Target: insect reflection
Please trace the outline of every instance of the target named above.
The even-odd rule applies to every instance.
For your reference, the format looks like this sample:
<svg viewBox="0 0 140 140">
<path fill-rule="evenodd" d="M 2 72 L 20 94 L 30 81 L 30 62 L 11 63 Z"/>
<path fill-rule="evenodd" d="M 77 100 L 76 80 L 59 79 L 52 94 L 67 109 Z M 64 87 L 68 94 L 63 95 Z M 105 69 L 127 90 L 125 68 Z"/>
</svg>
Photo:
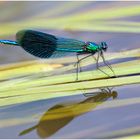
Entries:
<svg viewBox="0 0 140 140">
<path fill-rule="evenodd" d="M 82 101 L 77 103 L 63 104 L 59 104 L 54 106 L 47 110 L 41 118 L 37 125 L 36 125 L 32 127 L 22 131 L 19 135 L 20 136 L 27 134 L 36 129 L 36 131 L 39 137 L 42 138 L 46 138 L 52 135 L 62 128 L 68 124 L 75 118 L 81 115 L 91 111 L 97 107 L 97 106 L 101 104 L 107 100 L 111 97 L 114 99 L 116 98 L 118 94 L 117 93 L 116 91 L 113 91 L 109 93 L 103 91 L 103 90 L 100 92 L 98 92 L 94 95 L 96 96 L 89 97 Z"/>
</svg>

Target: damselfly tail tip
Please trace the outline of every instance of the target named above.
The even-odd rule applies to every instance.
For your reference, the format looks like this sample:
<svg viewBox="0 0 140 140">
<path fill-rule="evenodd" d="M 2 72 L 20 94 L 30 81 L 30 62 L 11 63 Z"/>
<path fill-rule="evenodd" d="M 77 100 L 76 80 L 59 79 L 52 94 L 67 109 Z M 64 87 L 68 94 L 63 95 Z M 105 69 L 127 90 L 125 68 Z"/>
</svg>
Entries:
<svg viewBox="0 0 140 140">
<path fill-rule="evenodd" d="M 18 43 L 16 41 L 8 40 L 0 40 L 0 44 L 7 45 L 11 45 L 18 46 Z"/>
</svg>

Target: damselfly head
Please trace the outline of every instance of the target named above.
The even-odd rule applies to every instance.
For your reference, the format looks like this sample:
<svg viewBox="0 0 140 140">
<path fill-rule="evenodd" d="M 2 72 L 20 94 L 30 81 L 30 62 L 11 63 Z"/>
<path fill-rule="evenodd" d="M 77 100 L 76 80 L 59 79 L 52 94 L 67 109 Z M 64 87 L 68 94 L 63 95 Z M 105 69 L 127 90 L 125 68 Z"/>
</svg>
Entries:
<svg viewBox="0 0 140 140">
<path fill-rule="evenodd" d="M 106 42 L 101 42 L 101 47 L 104 52 L 108 50 L 107 49 L 108 47 Z"/>
</svg>

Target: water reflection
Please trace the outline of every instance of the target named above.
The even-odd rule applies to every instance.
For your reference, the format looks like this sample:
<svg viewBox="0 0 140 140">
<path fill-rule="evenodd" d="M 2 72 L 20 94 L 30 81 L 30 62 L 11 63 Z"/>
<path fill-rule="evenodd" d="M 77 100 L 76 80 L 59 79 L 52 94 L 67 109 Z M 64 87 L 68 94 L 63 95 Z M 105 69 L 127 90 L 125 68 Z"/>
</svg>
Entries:
<svg viewBox="0 0 140 140">
<path fill-rule="evenodd" d="M 92 97 L 89 97 L 82 101 L 77 103 L 71 103 L 67 104 L 65 103 L 56 105 L 47 110 L 41 118 L 38 124 L 32 127 L 22 131 L 19 135 L 21 136 L 27 134 L 33 130 L 35 130 L 36 128 L 37 133 L 40 138 L 46 138 L 52 135 L 60 129 L 67 125 L 69 123 L 75 118 L 90 111 L 94 109 L 100 104 L 101 104 L 105 101 L 111 97 L 114 99 L 117 97 L 117 92 L 115 91 L 111 91 L 110 93 L 103 90 L 101 91 L 103 92 L 98 92 L 94 93 Z"/>
</svg>

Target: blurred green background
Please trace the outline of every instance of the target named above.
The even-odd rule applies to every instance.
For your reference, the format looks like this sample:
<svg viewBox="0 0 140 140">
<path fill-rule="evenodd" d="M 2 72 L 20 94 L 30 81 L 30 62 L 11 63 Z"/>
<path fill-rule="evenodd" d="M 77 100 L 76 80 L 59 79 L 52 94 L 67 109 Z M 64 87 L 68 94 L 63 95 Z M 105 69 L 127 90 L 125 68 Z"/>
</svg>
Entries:
<svg viewBox="0 0 140 140">
<path fill-rule="evenodd" d="M 15 40 L 15 36 L 16 32 L 22 29 L 33 29 L 64 37 L 73 38 L 80 40 L 97 42 L 106 41 L 109 46 L 109 51 L 118 51 L 126 49 L 130 49 L 138 47 L 139 43 L 140 23 L 139 24 L 140 18 L 140 2 L 125 2 L 117 1 L 119 2 L 110 1 L 106 2 L 101 1 L 97 2 L 93 1 L 81 1 L 83 2 L 78 1 L 74 2 L 75 1 L 60 1 L 62 2 L 56 1 L 41 1 L 43 2 L 35 1 L 2 1 L 0 3 L 0 39 L 10 39 Z M 0 64 L 2 64 L 27 60 L 39 59 L 27 53 L 19 47 L 8 47 L 4 46 L 0 48 Z"/>
</svg>

